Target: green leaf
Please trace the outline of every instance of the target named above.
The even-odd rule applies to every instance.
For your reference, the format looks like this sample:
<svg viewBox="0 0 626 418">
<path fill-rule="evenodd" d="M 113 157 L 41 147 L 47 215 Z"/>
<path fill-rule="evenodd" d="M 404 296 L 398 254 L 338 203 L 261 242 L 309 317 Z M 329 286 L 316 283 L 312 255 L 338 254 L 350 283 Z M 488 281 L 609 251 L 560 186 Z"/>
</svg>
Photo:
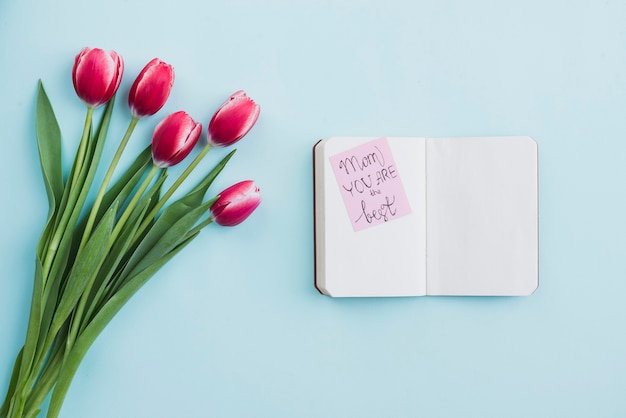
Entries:
<svg viewBox="0 0 626 418">
<path fill-rule="evenodd" d="M 91 318 L 93 313 L 105 298 L 106 291 L 109 287 L 109 283 L 114 274 L 118 269 L 120 263 L 124 264 L 123 260 L 127 259 L 127 253 L 133 242 L 133 238 L 146 213 L 150 210 L 154 200 L 158 200 L 161 186 L 166 179 L 166 175 L 163 170 L 162 174 L 151 188 L 138 203 L 124 228 L 112 247 L 105 261 L 99 270 L 94 287 L 96 289 L 95 294 L 92 294 L 88 303 L 89 307 L 81 328 L 82 329 Z"/>
<path fill-rule="evenodd" d="M 148 146 L 138 155 L 134 161 L 104 195 L 102 202 L 99 209 L 97 220 L 112 205 L 114 201 L 118 201 L 120 208 L 124 206 L 124 202 L 129 198 L 131 192 L 136 188 L 145 172 L 150 165 L 152 159 L 151 154 L 151 146 Z"/>
<path fill-rule="evenodd" d="M 137 262 L 133 264 L 129 263 L 127 267 L 130 276 L 138 273 L 168 253 L 180 243 L 197 222 L 206 212 L 210 206 L 210 201 L 189 211 L 182 216 L 178 216 L 178 211 L 167 212 L 167 209 L 159 219 L 158 219 L 153 228 L 148 234 L 147 238 L 154 233 L 159 235 L 158 240 L 148 240 L 155 243 L 143 256 L 137 258 Z"/>
<path fill-rule="evenodd" d="M 31 373 L 37 354 L 38 340 L 41 322 L 43 280 L 42 269 L 40 259 L 36 256 L 36 262 L 34 280 L 33 292 L 30 311 L 26 337 L 22 353 L 21 363 L 18 376 L 17 387 L 20 391 L 24 384 L 32 378 Z"/>
<path fill-rule="evenodd" d="M 185 196 L 179 200 L 190 206 L 195 207 L 201 204 L 208 189 L 213 182 L 215 178 L 219 175 L 236 151 L 235 149 L 225 156 L 190 192 L 188 192 Z"/>
<path fill-rule="evenodd" d="M 112 206 L 114 202 L 117 202 L 119 208 L 123 207 L 130 194 L 137 186 L 145 172 L 151 161 L 151 147 L 149 146 L 139 154 L 135 160 L 125 171 L 122 175 L 106 193 L 99 207 L 95 222 L 97 224 L 107 210 Z M 85 227 L 87 221 L 87 217 L 83 217 L 76 227 L 75 237 L 82 237 Z M 79 247 L 80 239 L 75 239 L 72 243 L 71 255 L 75 255 Z"/>
<path fill-rule="evenodd" d="M 144 259 L 157 245 L 162 247 L 167 236 L 167 241 L 175 241 L 181 238 L 195 224 L 202 214 L 206 212 L 208 206 L 202 204 L 200 211 L 186 203 L 181 199 L 166 208 L 140 243 L 129 260 L 122 275 L 124 277 L 134 270 L 141 263 L 146 263 Z M 194 213 L 190 218 L 189 213 Z M 153 253 L 152 256 L 158 256 Z"/>
<path fill-rule="evenodd" d="M 140 243 L 130 259 L 126 267 L 126 274 L 140 262 L 140 261 L 153 247 L 162 237 L 175 221 L 181 218 L 194 209 L 201 205 L 207 190 L 215 179 L 223 169 L 234 154 L 236 150 L 233 150 L 228 154 L 202 179 L 197 184 L 191 191 L 177 201 L 168 206 L 152 226 L 147 233 L 142 236 Z M 211 205 L 204 204 L 205 210 Z M 187 232 L 192 228 L 192 224 Z M 196 220 L 201 216 L 201 213 Z"/>
<path fill-rule="evenodd" d="M 129 278 L 128 282 L 110 299 L 104 304 L 84 331 L 80 334 L 65 361 L 52 394 L 48 411 L 47 418 L 57 418 L 74 376 L 81 362 L 88 350 L 100 333 L 131 297 L 166 263 L 187 245 L 197 235 L 193 235 L 180 243 L 168 253 L 140 272 Z"/>
<path fill-rule="evenodd" d="M 213 201 L 201 204 L 206 192 L 216 177 L 221 172 L 235 152 L 234 149 L 225 157 L 189 192 L 180 199 L 167 207 L 144 236 L 142 236 L 139 244 L 128 261 L 122 273 L 118 278 L 119 282 L 118 286 L 124 283 L 126 276 L 139 268 L 151 263 L 153 258 L 162 256 L 172 245 L 189 235 L 194 225 L 209 208 Z M 149 253 L 151 258 L 144 259 Z"/>
<path fill-rule="evenodd" d="M 45 290 L 46 291 L 45 295 L 42 299 L 42 303 L 44 304 L 40 327 L 38 344 L 37 348 L 37 352 L 41 352 L 45 343 L 46 339 L 58 301 L 58 296 L 63 283 L 62 277 L 54 280 L 50 280 Z M 61 264 L 65 266 L 67 263 L 68 253 L 64 251 L 65 261 Z"/>
<path fill-rule="evenodd" d="M 80 188 L 75 183 L 75 179 L 80 178 L 81 171 L 86 172 L 83 162 L 87 151 L 87 144 L 91 136 L 93 126 L 92 121 L 93 109 L 87 111 L 84 129 L 88 133 L 86 138 L 82 138 L 77 149 L 65 187 L 61 202 L 59 208 L 59 215 L 56 220 L 54 228 L 55 232 L 65 227 L 74 207 L 79 194 Z"/>
<path fill-rule="evenodd" d="M 73 239 L 79 240 L 83 237 L 75 229 L 79 216 L 81 215 L 84 203 L 88 195 L 91 184 L 95 175 L 106 137 L 111 118 L 114 101 L 113 99 L 107 103 L 99 126 L 97 130 L 93 141 L 91 141 L 88 152 L 88 156 L 81 170 L 78 191 L 72 193 L 73 195 L 65 210 L 70 212 L 69 218 L 63 223 L 59 225 L 63 232 L 62 236 L 58 245 L 57 253 L 49 273 L 50 276 L 56 279 L 62 279 L 67 272 L 66 268 L 68 257 L 72 249 L 71 244 Z M 61 291 L 63 291 L 66 282 L 61 284 Z"/>
<path fill-rule="evenodd" d="M 149 207 L 147 213 L 150 213 L 156 206 L 159 202 L 160 198 L 162 194 L 162 189 L 164 182 L 159 181 L 161 177 L 168 177 L 167 167 L 160 172 L 160 173 L 155 184 L 156 187 L 154 187 L 146 194 L 151 196 Z M 151 219 L 153 221 L 155 220 Z"/>
<path fill-rule="evenodd" d="M 142 216 L 148 213 L 142 209 L 145 207 L 149 210 L 153 207 L 155 203 L 159 198 L 162 186 L 167 178 L 167 174 L 166 170 L 162 170 L 153 185 L 147 190 L 139 201 L 137 205 L 132 212 L 127 222 L 133 222 L 138 216 Z"/>
<path fill-rule="evenodd" d="M 22 361 L 23 347 L 19 352 L 15 360 L 8 388 L 6 397 L 2 406 L 0 409 L 0 417 L 6 417 L 9 409 L 12 396 L 15 392 L 16 388 L 21 364 Z"/>
<path fill-rule="evenodd" d="M 200 222 L 191 229 L 188 231 L 187 236 L 190 236 L 198 233 L 207 226 L 213 222 L 213 220 L 210 215 L 210 212 L 209 215 L 204 220 Z M 212 206 L 215 201 L 217 201 L 219 197 L 220 196 L 216 196 L 208 201 L 207 202 L 208 207 Z"/>
<path fill-rule="evenodd" d="M 78 255 L 72 267 L 64 290 L 62 293 L 51 324 L 49 336 L 55 335 L 69 316 L 80 298 L 82 293 L 89 282 L 95 277 L 107 254 L 117 208 L 116 205 L 109 209 L 98 225 L 82 251 Z"/>
<path fill-rule="evenodd" d="M 62 156 L 61 133 L 52 107 L 41 81 L 40 79 L 38 86 L 38 92 L 36 110 L 36 135 L 42 172 L 48 196 L 51 214 L 57 205 L 61 200 L 64 188 L 62 174 Z"/>
<path fill-rule="evenodd" d="M 62 148 L 61 133 L 51 104 L 40 79 L 38 85 L 38 89 L 36 109 L 36 135 L 41 168 L 49 204 L 48 218 L 45 227 L 42 232 L 37 248 L 37 254 L 42 258 L 45 246 L 54 229 L 55 219 L 55 215 L 58 211 L 63 198 L 64 188 L 62 174 Z"/>
<path fill-rule="evenodd" d="M 151 187 L 144 195 L 139 202 L 137 206 L 132 213 L 129 219 L 134 221 L 138 215 L 138 210 L 146 206 L 147 210 L 145 211 L 141 210 L 141 223 L 136 226 L 135 235 L 137 234 L 137 230 L 144 221 L 146 221 L 145 217 L 154 207 L 158 202 L 163 184 L 167 178 L 167 170 L 162 170 L 154 184 Z M 138 244 L 138 239 L 133 236 L 131 244 L 134 250 L 128 252 L 123 259 L 125 264 L 133 253 Z M 145 236 L 145 232 L 144 234 L 139 234 L 140 237 Z"/>
<path fill-rule="evenodd" d="M 44 400 L 48 395 L 55 383 L 61 369 L 66 345 L 65 343 L 67 336 L 67 327 L 63 327 L 63 331 L 60 335 L 49 356 L 46 360 L 46 364 L 41 373 L 37 378 L 37 382 L 33 389 L 27 398 L 24 413 L 24 417 L 36 417 L 39 412 L 39 408 Z"/>
<path fill-rule="evenodd" d="M 115 260 L 115 264 L 108 267 L 106 273 L 106 279 L 100 280 L 101 285 L 95 297 L 95 301 L 89 309 L 93 311 L 103 304 L 119 285 L 120 272 L 127 264 L 129 259 L 136 250 L 138 243 L 136 236 L 138 230 L 145 220 L 146 214 L 155 206 L 159 199 L 161 189 L 167 177 L 167 170 L 162 170 L 157 179 L 148 191 L 146 191 L 135 207 L 127 222 L 127 226 L 122 229 L 121 237 L 116 240 L 116 246 L 123 242 L 123 247 L 118 248 L 114 247 L 110 252 L 116 254 Z M 146 234 L 139 234 L 140 238 Z"/>
</svg>

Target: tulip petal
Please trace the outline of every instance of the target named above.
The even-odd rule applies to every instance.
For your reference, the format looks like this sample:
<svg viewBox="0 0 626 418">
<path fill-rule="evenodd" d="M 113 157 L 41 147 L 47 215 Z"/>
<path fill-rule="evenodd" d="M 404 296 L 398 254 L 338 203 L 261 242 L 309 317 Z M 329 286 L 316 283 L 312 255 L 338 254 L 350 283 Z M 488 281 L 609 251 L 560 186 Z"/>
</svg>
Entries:
<svg viewBox="0 0 626 418">
<path fill-rule="evenodd" d="M 197 123 L 184 111 L 179 111 L 170 115 L 158 124 L 154 132 L 152 144 L 152 152 L 155 165 L 162 167 L 168 167 L 176 164 L 183 160 L 191 151 L 197 142 L 201 133 L 202 128 L 201 124 Z"/>
<path fill-rule="evenodd" d="M 157 58 L 154 58 L 144 67 L 131 87 L 128 100 L 131 113 L 134 117 L 140 118 L 152 115 L 162 108 L 167 100 L 174 82 L 174 74 L 173 67 Z"/>
<path fill-rule="evenodd" d="M 252 180 L 245 180 L 230 187 L 221 192 L 218 199 L 211 207 L 211 214 L 217 224 L 223 226 L 234 226 L 239 224 L 245 220 L 259 205 L 261 201 L 260 190 Z"/>
<path fill-rule="evenodd" d="M 210 144 L 216 147 L 220 147 L 232 145 L 246 135 L 255 124 L 260 114 L 260 106 L 258 105 L 241 90 L 234 93 L 218 110 L 214 115 L 209 124 L 209 136 L 208 140 Z"/>
<path fill-rule="evenodd" d="M 77 95 L 89 106 L 95 108 L 100 106 L 109 101 L 117 91 L 121 82 L 124 66 L 122 58 L 114 51 L 107 51 L 97 48 L 83 48 L 76 57 L 72 73 L 72 79 Z"/>
</svg>

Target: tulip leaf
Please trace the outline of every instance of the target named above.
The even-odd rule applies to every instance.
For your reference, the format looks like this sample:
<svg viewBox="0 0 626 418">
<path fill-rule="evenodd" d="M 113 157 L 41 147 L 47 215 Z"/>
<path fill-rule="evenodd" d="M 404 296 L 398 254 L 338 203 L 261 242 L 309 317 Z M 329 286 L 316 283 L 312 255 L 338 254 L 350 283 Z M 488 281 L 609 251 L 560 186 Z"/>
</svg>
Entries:
<svg viewBox="0 0 626 418">
<path fill-rule="evenodd" d="M 87 303 L 89 307 L 82 321 L 81 330 L 88 324 L 97 308 L 101 303 L 107 289 L 111 278 L 117 270 L 119 264 L 132 244 L 133 237 L 142 221 L 145 214 L 149 209 L 151 203 L 149 199 L 145 199 L 139 202 L 135 210 L 137 212 L 136 216 L 130 218 L 120 234 L 113 244 L 108 254 L 98 272 L 92 289 L 95 289 L 89 297 Z"/>
<path fill-rule="evenodd" d="M 143 208 L 144 206 L 151 209 L 158 200 L 160 195 L 161 189 L 168 175 L 166 170 L 162 170 L 154 183 L 149 190 L 145 192 L 143 196 L 131 214 L 129 221 L 137 218 L 140 212 L 143 212 Z M 145 212 L 142 214 L 145 215 Z"/>
<path fill-rule="evenodd" d="M 129 274 L 132 275 L 141 271 L 154 262 L 162 257 L 178 245 L 182 241 L 189 231 L 207 211 L 211 203 L 206 203 L 190 211 L 181 217 L 175 220 L 167 230 L 162 235 L 152 248 L 145 255 Z"/>
<path fill-rule="evenodd" d="M 37 389 L 28 396 L 25 406 L 24 413 L 26 418 L 29 417 L 35 418 L 40 411 L 38 409 L 44 400 L 49 394 L 57 378 L 62 366 L 62 360 L 66 345 L 63 343 L 59 344 L 56 344 L 51 353 L 42 372 L 37 381 Z M 64 342 L 67 337 L 64 333 L 59 340 Z"/>
<path fill-rule="evenodd" d="M 75 374 L 82 360 L 93 343 L 100 333 L 131 297 L 165 264 L 188 244 L 196 235 L 181 242 L 169 252 L 142 271 L 129 278 L 128 282 L 104 304 L 89 324 L 79 336 L 66 358 L 53 391 L 48 410 L 47 418 L 54 418 L 58 417 L 65 397 Z"/>
<path fill-rule="evenodd" d="M 126 277 L 135 275 L 168 253 L 182 241 L 189 231 L 209 208 L 209 204 L 206 203 L 195 208 L 191 208 L 182 202 L 178 201 L 170 205 L 157 220 L 146 236 L 142 241 L 127 264 L 122 274 L 121 281 L 126 283 Z"/>
<path fill-rule="evenodd" d="M 48 395 L 54 384 L 62 366 L 62 359 L 66 346 L 63 342 L 62 344 L 56 344 L 53 349 L 40 376 L 38 377 L 37 384 L 37 389 L 28 396 L 24 411 L 25 418 L 30 417 L 35 418 L 39 412 L 39 407 L 44 400 Z M 60 341 L 64 341 L 67 336 L 64 332 L 59 339 Z M 64 327 L 64 331 L 68 328 Z"/>
<path fill-rule="evenodd" d="M 114 273 L 118 270 L 118 266 L 125 266 L 133 250 L 128 250 L 135 244 L 133 239 L 146 214 L 154 205 L 159 198 L 161 188 L 167 177 L 166 171 L 162 171 L 158 179 L 144 195 L 133 211 L 127 222 L 127 225 L 122 230 L 121 236 L 117 239 L 113 246 L 107 259 L 101 269 L 104 274 L 98 281 L 100 289 L 95 297 L 97 304 L 102 300 L 106 300 L 112 289 L 116 289 L 118 283 L 116 279 L 120 274 L 116 275 L 114 279 L 110 280 Z"/>
<path fill-rule="evenodd" d="M 187 234 L 188 238 L 190 236 L 198 233 L 207 226 L 213 222 L 213 220 L 210 214 L 211 213 L 209 213 L 207 218 L 204 220 L 200 222 L 191 229 L 190 229 Z M 219 195 L 218 195 L 206 202 L 206 204 L 209 208 L 219 199 Z"/>
<path fill-rule="evenodd" d="M 72 203 L 69 218 L 63 227 L 64 232 L 58 246 L 57 255 L 50 271 L 50 277 L 56 277 L 61 276 L 66 266 L 66 262 L 72 250 L 71 244 L 73 239 L 80 241 L 82 237 L 82 231 L 75 230 L 79 216 L 81 215 L 84 203 L 88 195 L 91 184 L 95 175 L 108 131 L 113 108 L 114 100 L 112 99 L 106 106 L 98 128 L 93 139 L 90 143 L 88 154 L 88 158 L 83 165 L 79 178 L 79 190 L 70 192 L 74 196 L 71 196 L 67 204 Z M 64 210 L 68 211 L 71 207 L 67 206 Z M 62 284 L 60 289 L 64 289 L 64 284 Z"/>
<path fill-rule="evenodd" d="M 198 234 L 186 237 L 167 253 L 155 260 L 143 270 L 129 277 L 124 286 L 117 292 L 100 308 L 84 330 L 80 333 L 72 348 L 65 359 L 64 363 L 53 390 L 46 418 L 57 418 L 60 412 L 65 397 L 76 372 L 88 350 L 103 330 L 130 298 L 164 265 L 192 241 Z"/>
<path fill-rule="evenodd" d="M 18 376 L 18 386 L 19 388 L 31 372 L 32 366 L 37 354 L 38 341 L 41 322 L 42 300 L 43 282 L 42 265 L 38 256 L 36 259 L 33 292 L 25 342 L 23 348 L 20 369 Z"/>
<path fill-rule="evenodd" d="M 21 369 L 21 365 L 23 353 L 23 347 L 19 352 L 15 360 L 9 384 L 6 397 L 4 402 L 0 408 L 0 417 L 6 417 L 10 406 L 10 401 L 14 392 L 16 388 L 20 369 Z"/>
<path fill-rule="evenodd" d="M 150 164 L 151 160 L 151 148 L 149 145 L 138 155 L 134 161 L 104 195 L 102 202 L 100 206 L 97 219 L 112 205 L 115 200 L 119 201 L 120 208 L 122 207 L 132 191 L 136 188 L 143 175 Z"/>
<path fill-rule="evenodd" d="M 179 200 L 193 207 L 195 207 L 201 204 L 208 189 L 216 177 L 219 175 L 236 151 L 236 149 L 229 153 L 189 192 L 182 198 Z"/>
<path fill-rule="evenodd" d="M 179 220 L 193 212 L 194 221 L 187 225 L 182 223 L 178 224 L 176 231 L 171 234 L 177 234 L 177 241 L 188 235 L 193 226 L 208 209 L 213 201 L 202 204 L 206 192 L 216 177 L 221 172 L 235 152 L 234 149 L 222 159 L 193 189 L 180 199 L 167 207 L 141 240 L 139 244 L 126 264 L 121 280 L 124 281 L 123 277 L 131 271 L 136 269 L 138 265 L 143 265 L 150 262 L 142 259 L 160 242 L 162 246 L 164 236 L 174 225 Z M 186 230 L 179 229 L 181 225 L 186 225 Z M 158 256 L 159 252 L 152 252 L 152 256 Z M 199 211 L 195 210 L 201 205 L 202 209 Z"/>
<path fill-rule="evenodd" d="M 41 79 L 38 84 L 38 90 L 36 110 L 36 135 L 42 172 L 48 196 L 50 207 L 52 213 L 61 200 L 64 188 L 62 174 L 62 157 L 61 134 L 60 129 L 51 104 L 43 86 Z"/>
<path fill-rule="evenodd" d="M 67 220 L 71 214 L 79 194 L 80 188 L 80 184 L 76 184 L 75 181 L 80 180 L 80 172 L 86 173 L 85 166 L 78 163 L 83 160 L 86 152 L 86 144 L 83 148 L 83 142 L 88 142 L 88 139 L 91 138 L 92 124 L 92 118 L 89 116 L 85 122 L 86 124 L 85 128 L 88 132 L 88 138 L 83 138 L 77 149 L 69 175 L 68 179 L 67 179 L 59 210 L 60 215 L 56 221 L 55 230 L 65 227 Z M 88 115 L 92 114 L 88 111 Z M 72 182 L 75 185 L 72 187 Z M 79 158 L 81 154 L 83 157 Z"/>
<path fill-rule="evenodd" d="M 168 206 L 157 219 L 152 226 L 141 240 L 126 264 L 125 271 L 126 272 L 130 271 L 156 244 L 176 221 L 181 218 L 193 208 L 181 201 L 177 201 Z"/>
<path fill-rule="evenodd" d="M 43 86 L 41 79 L 38 84 L 38 89 L 36 109 L 36 135 L 41 168 L 49 204 L 49 209 L 48 218 L 37 247 L 37 253 L 42 256 L 45 246 L 54 228 L 56 212 L 57 213 L 63 197 L 64 189 L 62 174 L 62 153 L 61 132 L 51 104 Z"/>
<path fill-rule="evenodd" d="M 159 176 L 155 182 L 147 192 L 145 193 L 139 206 L 142 207 L 145 205 L 147 205 L 148 210 L 140 215 L 143 217 L 142 222 L 144 222 L 146 213 L 150 213 L 153 208 L 155 207 L 159 200 L 161 193 L 162 187 L 164 183 L 168 176 L 166 168 L 160 172 Z M 136 245 L 143 236 L 148 232 L 144 230 L 139 235 L 134 237 L 133 241 L 133 245 L 137 246 Z M 133 219 L 137 214 L 137 207 L 130 218 Z M 127 255 L 126 260 L 130 257 L 130 254 Z"/>
<path fill-rule="evenodd" d="M 40 350 L 45 342 L 45 337 L 47 334 L 57 305 L 59 292 L 63 282 L 62 277 L 58 278 L 59 279 L 49 281 L 48 285 L 46 286 L 44 296 L 42 300 L 44 304 L 43 309 L 40 328 L 40 334 L 38 344 L 38 350 Z M 62 255 L 64 255 L 66 260 L 61 263 L 64 267 L 67 263 L 68 255 L 69 255 L 68 251 L 64 251 Z"/>
<path fill-rule="evenodd" d="M 43 291 L 44 287 L 43 282 L 44 281 L 41 260 L 36 256 L 34 280 L 33 299 L 31 306 L 31 310 L 29 319 L 29 323 L 27 331 L 27 337 L 24 350 L 24 358 L 29 358 L 32 354 L 29 344 L 32 341 L 36 343 L 38 339 L 38 335 L 31 335 L 31 332 L 35 332 L 39 333 L 39 329 L 41 325 L 41 320 L 43 304 L 45 301 L 43 298 Z M 37 324 L 33 323 L 33 318 L 37 319 Z"/>
<path fill-rule="evenodd" d="M 76 305 L 88 283 L 95 277 L 107 254 L 116 213 L 117 209 L 117 205 L 115 205 L 109 209 L 100 222 L 82 250 L 77 255 L 68 277 L 64 291 L 62 293 L 52 321 L 51 330 L 55 335 Z"/>
<path fill-rule="evenodd" d="M 99 207 L 95 221 L 97 223 L 105 212 L 109 209 L 114 202 L 118 201 L 118 207 L 123 207 L 131 192 L 136 188 L 151 160 L 151 154 L 150 145 L 137 156 L 135 160 L 105 194 Z M 82 236 L 88 218 L 84 216 L 76 227 L 77 235 Z M 79 242 L 73 243 L 73 255 L 78 250 Z"/>
</svg>

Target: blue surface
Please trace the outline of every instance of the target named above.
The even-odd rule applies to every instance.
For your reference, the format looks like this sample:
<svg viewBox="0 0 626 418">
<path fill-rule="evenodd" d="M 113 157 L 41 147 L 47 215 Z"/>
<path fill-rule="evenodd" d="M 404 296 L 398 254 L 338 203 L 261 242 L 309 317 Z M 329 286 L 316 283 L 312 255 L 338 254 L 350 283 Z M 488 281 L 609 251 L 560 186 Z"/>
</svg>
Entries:
<svg viewBox="0 0 626 418">
<path fill-rule="evenodd" d="M 183 108 L 206 125 L 212 113 L 229 94 L 242 87 L 263 107 L 259 121 L 214 189 L 250 177 L 261 185 L 264 201 L 253 217 L 236 229 L 210 228 L 154 277 L 118 315 L 87 354 L 66 399 L 62 417 L 613 417 L 626 417 L 626 221 L 626 3 L 619 1 L 399 1 L 250 1 L 218 2 L 112 1 L 107 2 L 0 0 L 0 113 L 2 142 L 0 232 L 0 392 L 5 393 L 12 361 L 24 338 L 32 281 L 34 250 L 48 207 L 38 167 L 33 120 L 36 80 L 42 78 L 57 112 L 65 140 L 65 157 L 72 157 L 82 125 L 84 107 L 74 96 L 70 75 L 74 55 L 85 45 L 117 50 L 126 60 L 126 73 L 110 139 L 120 138 L 129 120 L 124 100 L 135 74 L 155 55 L 175 65 L 177 78 L 171 100 L 157 116 L 141 123 L 130 149 L 141 149 L 161 116 Z M 540 289 L 529 298 L 427 298 L 336 300 L 318 294 L 313 286 L 311 147 L 317 139 L 333 135 L 448 136 L 531 135 L 540 143 Z"/>
</svg>

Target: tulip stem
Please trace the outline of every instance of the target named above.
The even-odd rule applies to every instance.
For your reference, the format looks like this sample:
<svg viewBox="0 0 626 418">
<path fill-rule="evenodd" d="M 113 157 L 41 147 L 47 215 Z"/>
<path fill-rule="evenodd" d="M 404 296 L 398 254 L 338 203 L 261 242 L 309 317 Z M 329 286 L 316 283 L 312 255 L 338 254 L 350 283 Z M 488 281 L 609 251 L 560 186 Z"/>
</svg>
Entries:
<svg viewBox="0 0 626 418">
<path fill-rule="evenodd" d="M 135 234 L 133 241 L 135 241 L 140 236 L 160 210 L 171 197 L 178 188 L 212 148 L 211 144 L 207 144 L 183 172 L 170 187 L 163 196 L 157 203 L 155 206 L 145 218 Z"/>
<path fill-rule="evenodd" d="M 120 218 L 114 228 L 109 242 L 109 247 L 114 243 L 125 224 L 139 200 L 144 193 L 154 177 L 161 168 L 153 164 L 153 166 L 128 205 Z"/>
<path fill-rule="evenodd" d="M 89 132 L 91 128 L 91 120 L 94 110 L 92 107 L 88 107 L 82 136 L 77 154 L 76 169 L 73 174 L 70 185 L 70 189 L 76 188 L 76 182 L 77 182 L 85 159 L 87 146 L 89 138 Z"/>
<path fill-rule="evenodd" d="M 79 251 L 83 248 L 87 241 L 94 225 L 97 214 L 107 188 L 123 152 L 132 134 L 139 119 L 133 116 L 128 127 L 120 143 L 111 163 L 103 180 L 92 208 L 80 243 Z"/>
<path fill-rule="evenodd" d="M 201 222 L 188 232 L 188 236 L 190 236 L 201 231 L 202 229 L 212 223 L 214 220 L 212 216 L 210 216 L 210 217 Z"/>
</svg>

